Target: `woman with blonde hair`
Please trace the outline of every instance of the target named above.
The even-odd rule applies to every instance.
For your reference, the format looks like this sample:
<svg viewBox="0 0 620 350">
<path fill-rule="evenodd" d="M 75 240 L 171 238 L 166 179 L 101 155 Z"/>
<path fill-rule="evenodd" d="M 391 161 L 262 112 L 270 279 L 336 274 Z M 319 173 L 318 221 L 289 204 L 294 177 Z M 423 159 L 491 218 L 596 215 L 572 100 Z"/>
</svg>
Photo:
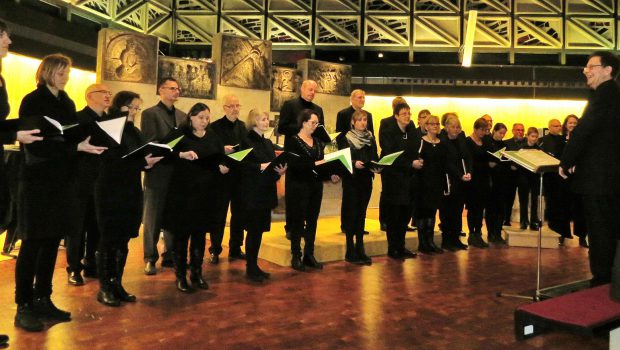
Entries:
<svg viewBox="0 0 620 350">
<path fill-rule="evenodd" d="M 100 155 L 106 148 L 91 145 L 88 137 L 80 142 L 61 135 L 49 135 L 44 140 L 24 146 L 25 161 L 19 181 L 18 218 L 18 234 L 22 242 L 15 269 L 16 279 L 16 291 L 15 300 L 18 306 L 14 326 L 30 331 L 41 331 L 43 327 L 42 319 L 50 319 L 56 321 L 71 321 L 71 313 L 58 309 L 51 301 L 53 273 L 60 241 L 63 236 L 72 234 L 79 229 L 76 225 L 77 187 L 77 172 L 75 167 L 77 152 L 81 151 Z M 71 125 L 77 123 L 75 104 L 64 90 L 69 78 L 69 74 L 72 63 L 70 58 L 61 54 L 53 54 L 44 57 L 36 73 L 37 88 L 23 98 L 19 111 L 19 118 L 27 125 L 45 124 L 44 116 L 54 120 L 62 125 Z"/>
<path fill-rule="evenodd" d="M 247 232 L 246 241 L 246 277 L 252 281 L 259 282 L 269 278 L 270 274 L 264 271 L 258 266 L 257 261 L 263 233 L 271 229 L 271 210 L 277 206 L 276 182 L 286 171 L 288 165 L 279 165 L 267 168 L 276 156 L 274 146 L 270 139 L 266 138 L 265 134 L 269 129 L 269 113 L 253 109 L 249 112 L 246 123 L 249 132 L 240 144 L 242 149 L 253 149 L 242 163 L 240 180 L 241 196 L 240 215 L 243 226 Z"/>
</svg>

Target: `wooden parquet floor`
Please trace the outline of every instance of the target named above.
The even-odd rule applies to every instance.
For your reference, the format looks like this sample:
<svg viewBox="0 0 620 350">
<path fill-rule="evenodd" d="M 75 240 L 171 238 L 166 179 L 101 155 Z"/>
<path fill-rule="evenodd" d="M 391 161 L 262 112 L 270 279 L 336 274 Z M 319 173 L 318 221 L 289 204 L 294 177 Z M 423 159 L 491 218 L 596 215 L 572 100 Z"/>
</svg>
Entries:
<svg viewBox="0 0 620 350">
<path fill-rule="evenodd" d="M 498 291 L 520 292 L 536 287 L 536 249 L 498 246 L 433 256 L 423 256 L 402 262 L 393 261 L 384 256 L 374 258 L 372 266 L 359 267 L 343 262 L 328 263 L 323 271 L 302 273 L 260 260 L 261 266 L 272 273 L 272 280 L 263 284 L 250 283 L 244 277 L 245 264 L 241 261 L 228 262 L 224 253 L 219 266 L 205 265 L 205 275 L 211 289 L 187 295 L 175 290 L 173 269 L 168 268 L 151 277 L 143 274 L 142 239 L 132 240 L 125 280 L 126 288 L 138 296 L 138 302 L 116 308 L 104 307 L 95 300 L 98 283 L 90 278 L 82 288 L 67 285 L 64 250 L 59 253 L 54 280 L 54 300 L 57 305 L 74 313 L 72 322 L 54 324 L 42 333 L 28 333 L 14 328 L 14 260 L 0 262 L 0 332 L 11 336 L 9 349 L 324 349 L 607 349 L 607 339 L 583 337 L 564 332 L 549 333 L 523 342 L 516 342 L 513 332 L 513 311 L 524 300 L 496 297 Z M 589 278 L 587 250 L 576 247 L 543 250 L 543 287 Z"/>
</svg>

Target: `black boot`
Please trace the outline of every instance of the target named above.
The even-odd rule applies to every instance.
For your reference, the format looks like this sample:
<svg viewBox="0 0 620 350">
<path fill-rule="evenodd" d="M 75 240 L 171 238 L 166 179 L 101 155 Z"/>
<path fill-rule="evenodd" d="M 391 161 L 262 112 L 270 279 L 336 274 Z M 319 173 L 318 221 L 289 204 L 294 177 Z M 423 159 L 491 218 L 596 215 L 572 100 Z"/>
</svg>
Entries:
<svg viewBox="0 0 620 350">
<path fill-rule="evenodd" d="M 478 228 L 474 232 L 470 232 L 470 234 L 468 238 L 468 244 L 475 247 L 480 248 L 487 248 L 488 244 L 484 241 L 482 237 L 481 232 Z"/>
<path fill-rule="evenodd" d="M 427 233 L 426 237 L 428 241 L 428 246 L 432 249 L 434 253 L 442 254 L 444 253 L 443 249 L 442 249 L 435 245 L 434 240 L 434 234 L 435 218 L 428 218 L 427 220 L 426 218 L 427 223 L 426 225 Z"/>
<path fill-rule="evenodd" d="M 36 315 L 43 319 L 48 319 L 56 321 L 71 321 L 71 313 L 67 311 L 62 310 L 56 307 L 51 300 L 49 296 L 43 297 L 35 298 L 33 304 L 33 309 Z"/>
<path fill-rule="evenodd" d="M 202 268 L 204 252 L 204 249 L 194 249 L 191 251 L 190 264 L 190 280 L 193 286 L 202 289 L 206 290 L 209 288 L 207 283 L 204 279 L 202 275 Z"/>
<path fill-rule="evenodd" d="M 372 260 L 367 254 L 366 256 L 365 249 L 363 239 L 364 233 L 363 235 L 363 231 L 361 234 L 356 234 L 355 251 L 358 258 L 361 263 L 365 265 L 370 265 L 372 264 Z"/>
<path fill-rule="evenodd" d="M 303 258 L 303 264 L 306 266 L 316 269 L 323 269 L 323 264 L 317 261 L 314 256 L 309 254 L 305 254 Z"/>
<path fill-rule="evenodd" d="M 17 311 L 14 322 L 15 327 L 23 329 L 30 332 L 38 332 L 43 330 L 44 326 L 36 314 L 33 309 L 32 304 L 28 303 L 18 304 Z"/>
<path fill-rule="evenodd" d="M 460 250 L 455 246 L 454 242 L 454 239 L 451 234 L 451 232 L 443 231 L 443 229 L 441 234 L 442 238 L 441 248 L 448 251 L 453 252 Z"/>
<path fill-rule="evenodd" d="M 116 294 L 121 301 L 126 302 L 136 302 L 137 299 L 135 295 L 128 293 L 124 288 L 122 284 L 122 280 L 127 259 L 128 251 L 124 250 L 116 250 L 116 286 Z"/>
<path fill-rule="evenodd" d="M 428 234 L 427 225 L 427 221 L 420 219 L 421 220 L 416 220 L 418 236 L 418 252 L 425 254 L 433 254 L 434 252 L 432 248 L 428 244 L 428 240 L 427 236 Z"/>
<path fill-rule="evenodd" d="M 468 249 L 468 245 L 464 244 L 460 239 L 461 233 L 460 231 L 455 231 L 457 232 L 451 232 L 450 235 L 452 236 L 453 244 L 454 247 L 460 250 L 466 250 Z"/>
<path fill-rule="evenodd" d="M 4 334 L 0 334 L 0 347 L 4 347 L 4 346 L 8 345 L 9 340 L 9 336 Z"/>
<path fill-rule="evenodd" d="M 303 263 L 302 262 L 301 255 L 292 255 L 291 264 L 292 268 L 298 271 L 305 271 L 305 267 Z"/>
<path fill-rule="evenodd" d="M 96 254 L 98 273 L 100 285 L 100 289 L 97 295 L 97 300 L 104 305 L 115 307 L 120 306 L 120 300 L 116 293 L 116 264 L 115 257 L 113 257 L 111 251 L 107 250 L 100 250 Z"/>
<path fill-rule="evenodd" d="M 354 264 L 363 264 L 360 260 L 358 256 L 355 248 L 354 239 L 354 235 L 350 231 L 345 233 L 346 235 L 346 246 L 345 261 Z"/>
<path fill-rule="evenodd" d="M 173 254 L 173 258 L 175 270 L 176 281 L 175 283 L 178 290 L 185 293 L 188 293 L 192 291 L 187 281 L 186 275 L 187 271 L 187 247 L 175 247 Z"/>
</svg>

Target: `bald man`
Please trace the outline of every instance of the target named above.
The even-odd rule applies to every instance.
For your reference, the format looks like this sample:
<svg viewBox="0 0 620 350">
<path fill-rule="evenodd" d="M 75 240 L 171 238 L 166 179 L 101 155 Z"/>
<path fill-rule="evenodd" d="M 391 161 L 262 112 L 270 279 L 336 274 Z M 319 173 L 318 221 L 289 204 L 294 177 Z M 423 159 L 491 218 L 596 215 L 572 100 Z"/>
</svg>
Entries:
<svg viewBox="0 0 620 350">
<path fill-rule="evenodd" d="M 340 132 L 344 133 L 348 132 L 351 128 L 351 118 L 354 112 L 359 110 L 363 110 L 365 103 L 365 91 L 360 89 L 356 89 L 351 92 L 350 99 L 350 106 L 338 112 L 337 116 L 336 127 L 336 132 Z M 366 110 L 368 123 L 367 128 L 374 136 L 374 128 L 372 118 L 372 114 Z"/>
<path fill-rule="evenodd" d="M 278 133 L 285 136 L 285 148 L 286 148 L 289 137 L 298 133 L 300 128 L 298 124 L 297 119 L 301 111 L 308 109 L 315 111 L 319 119 L 319 124 L 324 125 L 324 118 L 323 109 L 319 106 L 312 102 L 315 98 L 316 92 L 318 86 L 316 82 L 312 80 L 306 80 L 302 82 L 299 97 L 286 101 L 281 108 L 278 127 Z M 322 140 L 325 142 L 329 142 L 329 140 Z"/>
<path fill-rule="evenodd" d="M 67 265 L 68 283 L 74 286 L 80 286 L 84 284 L 84 280 L 81 274 L 82 269 L 87 277 L 97 277 L 95 254 L 99 237 L 99 233 L 96 221 L 94 207 L 94 185 L 97 177 L 100 159 L 99 155 L 82 152 L 78 153 L 78 197 L 80 205 L 78 206 L 77 225 L 80 229 L 75 236 L 69 235 L 65 238 Z M 92 84 L 86 89 L 85 98 L 87 106 L 77 113 L 78 123 L 83 125 L 103 120 L 107 117 L 105 110 L 111 105 L 112 94 L 108 86 L 104 84 Z"/>
<path fill-rule="evenodd" d="M 569 202 L 569 189 L 564 183 L 565 181 L 555 172 L 549 172 L 544 174 L 544 193 L 546 205 L 546 210 L 549 227 L 552 230 L 560 234 L 559 241 L 559 245 L 563 246 L 565 238 L 572 239 L 570 224 L 570 209 L 567 205 Z M 549 133 L 541 139 L 540 146 L 542 150 L 556 158 L 560 159 L 567 141 L 562 134 L 562 123 L 557 119 L 551 119 L 548 123 L 548 127 Z"/>
<path fill-rule="evenodd" d="M 216 212 L 216 223 L 211 233 L 210 260 L 210 264 L 219 264 L 219 256 L 222 251 L 222 243 L 229 204 L 231 210 L 229 248 L 228 256 L 231 261 L 236 259 L 245 260 L 245 255 L 241 248 L 244 241 L 244 232 L 242 224 L 239 219 L 239 208 L 238 210 L 239 195 L 238 190 L 239 172 L 232 168 L 226 175 L 218 174 L 219 179 L 217 192 L 220 194 Z M 224 145 L 225 151 L 228 154 L 235 151 L 234 147 L 240 144 L 247 134 L 246 124 L 240 118 L 241 107 L 239 97 L 233 94 L 229 94 L 224 97 L 222 102 L 225 115 L 209 125 L 209 130 L 216 134 Z"/>
</svg>

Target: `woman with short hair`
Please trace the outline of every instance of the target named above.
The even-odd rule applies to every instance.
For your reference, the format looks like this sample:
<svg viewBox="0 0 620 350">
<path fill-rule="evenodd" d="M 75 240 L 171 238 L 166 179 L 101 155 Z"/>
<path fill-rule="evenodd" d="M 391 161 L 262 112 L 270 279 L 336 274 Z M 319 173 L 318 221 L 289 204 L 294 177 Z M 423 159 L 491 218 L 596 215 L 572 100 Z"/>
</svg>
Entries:
<svg viewBox="0 0 620 350">
<path fill-rule="evenodd" d="M 277 206 L 277 196 L 276 181 L 287 171 L 287 165 L 279 165 L 272 168 L 268 168 L 270 164 L 276 157 L 274 146 L 270 140 L 264 136 L 269 129 L 269 114 L 253 108 L 248 115 L 246 123 L 248 133 L 241 142 L 241 149 L 252 149 L 241 165 L 240 169 L 241 173 L 239 185 L 241 189 L 240 194 L 240 219 L 244 228 L 247 232 L 246 241 L 246 276 L 250 281 L 261 282 L 271 277 L 269 273 L 262 270 L 258 265 L 257 261 L 263 233 L 271 230 L 271 210 Z"/>
</svg>

